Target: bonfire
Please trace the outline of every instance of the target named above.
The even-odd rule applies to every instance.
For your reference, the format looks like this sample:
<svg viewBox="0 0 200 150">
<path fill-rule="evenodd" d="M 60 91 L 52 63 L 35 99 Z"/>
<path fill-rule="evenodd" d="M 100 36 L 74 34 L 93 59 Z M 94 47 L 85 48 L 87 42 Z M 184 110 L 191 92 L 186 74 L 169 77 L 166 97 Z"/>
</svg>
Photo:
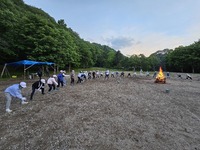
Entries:
<svg viewBox="0 0 200 150">
<path fill-rule="evenodd" d="M 163 72 L 161 66 L 159 69 L 159 72 L 156 77 L 155 83 L 166 83 L 166 78 Z"/>
</svg>

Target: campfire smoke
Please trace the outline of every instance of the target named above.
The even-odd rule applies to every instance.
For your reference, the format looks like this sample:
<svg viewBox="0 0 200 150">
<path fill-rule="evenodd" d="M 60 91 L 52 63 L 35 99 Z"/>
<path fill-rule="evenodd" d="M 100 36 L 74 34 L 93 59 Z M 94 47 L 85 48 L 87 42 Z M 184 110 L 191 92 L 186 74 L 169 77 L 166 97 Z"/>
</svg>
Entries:
<svg viewBox="0 0 200 150">
<path fill-rule="evenodd" d="M 159 69 L 159 72 L 156 77 L 155 83 L 166 83 L 166 78 L 163 72 L 161 66 Z"/>
</svg>

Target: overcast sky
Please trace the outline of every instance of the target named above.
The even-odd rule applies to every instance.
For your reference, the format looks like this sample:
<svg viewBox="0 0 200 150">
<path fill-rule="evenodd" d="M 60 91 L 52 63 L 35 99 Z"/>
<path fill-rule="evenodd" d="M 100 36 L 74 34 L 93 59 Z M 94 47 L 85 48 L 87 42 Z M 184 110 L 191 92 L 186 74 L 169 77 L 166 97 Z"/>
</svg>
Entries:
<svg viewBox="0 0 200 150">
<path fill-rule="evenodd" d="M 107 45 L 117 50 L 120 50 L 124 55 L 143 54 L 148 56 L 158 50 L 162 50 L 166 48 L 174 49 L 176 47 L 189 45 L 200 39 L 200 0 L 23 0 L 27 4 L 42 9 L 56 20 L 64 19 L 67 26 L 79 34 L 79 36 L 85 40 L 98 43 L 103 45 Z"/>
</svg>

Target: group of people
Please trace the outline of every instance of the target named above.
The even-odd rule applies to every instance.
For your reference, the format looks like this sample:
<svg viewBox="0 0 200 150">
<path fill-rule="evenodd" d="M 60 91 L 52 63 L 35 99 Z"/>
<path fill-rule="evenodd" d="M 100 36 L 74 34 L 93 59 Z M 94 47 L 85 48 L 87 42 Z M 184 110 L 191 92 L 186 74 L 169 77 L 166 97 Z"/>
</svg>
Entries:
<svg viewBox="0 0 200 150">
<path fill-rule="evenodd" d="M 56 90 L 61 86 L 62 88 L 66 83 L 66 79 L 64 78 L 68 75 L 65 74 L 65 71 L 61 70 L 60 71 L 58 75 L 54 75 L 51 77 L 49 77 L 47 81 L 44 79 L 42 79 L 42 72 L 40 69 L 37 74 L 38 74 L 39 80 L 34 82 L 32 85 L 32 90 L 30 96 L 30 100 L 33 100 L 33 97 L 36 90 L 41 92 L 44 96 L 45 92 L 44 93 L 45 84 L 46 82 L 49 88 L 48 91 L 49 92 Z M 6 88 L 4 92 L 5 93 L 6 101 L 6 112 L 8 112 L 9 113 L 13 111 L 10 109 L 11 103 L 13 97 L 17 98 L 21 100 L 21 104 L 27 104 L 27 98 L 22 95 L 22 89 L 27 87 L 27 86 L 26 82 L 21 82 L 17 84 L 14 84 Z M 88 76 L 88 79 L 92 78 L 91 77 L 91 75 L 93 79 L 98 77 L 102 77 L 103 75 L 102 73 L 93 71 L 94 72 L 89 72 L 87 75 L 86 72 L 81 71 L 77 76 L 78 78 L 77 83 L 81 83 L 84 79 L 86 80 Z M 69 83 L 72 85 L 76 84 L 75 83 L 75 72 L 73 69 L 70 75 L 71 82 Z M 109 71 L 108 69 L 105 73 L 105 79 L 108 78 L 109 78 Z"/>
<path fill-rule="evenodd" d="M 50 92 L 54 90 L 58 90 L 59 87 L 64 87 L 62 86 L 66 85 L 66 79 L 65 77 L 67 76 L 63 70 L 60 70 L 59 74 L 58 75 L 54 75 L 48 78 L 46 82 L 46 80 L 41 78 L 42 76 L 43 75 L 39 72 L 38 74 L 39 80 L 33 83 L 32 86 L 32 91 L 30 95 L 30 100 L 33 100 L 33 96 L 36 90 L 40 91 L 43 95 L 45 94 L 44 91 L 45 83 L 47 83 L 48 87 L 49 87 L 48 92 Z M 21 90 L 24 88 L 26 88 L 26 82 L 20 82 L 20 83 L 9 86 L 4 92 L 5 92 L 6 102 L 6 112 L 8 112 L 9 113 L 13 111 L 10 108 L 12 97 L 15 97 L 21 100 L 21 104 L 26 104 L 28 103 L 26 97 L 22 96 Z M 92 79 L 99 78 L 105 76 L 104 78 L 108 80 L 111 73 L 111 77 L 118 77 L 118 76 L 122 77 L 126 76 L 124 72 L 119 73 L 118 71 L 109 73 L 111 72 L 108 70 L 106 70 L 103 75 L 103 72 L 96 71 L 92 71 L 86 72 L 80 71 L 77 76 L 77 83 L 80 83 L 87 79 Z M 70 85 L 74 85 L 75 83 L 75 72 L 73 69 L 70 74 L 70 81 L 71 79 Z M 187 74 L 187 78 L 192 79 L 192 77 L 191 76 Z M 131 77 L 131 75 L 132 74 L 128 73 L 127 77 Z M 155 77 L 157 73 L 155 72 L 153 75 L 153 77 Z M 167 77 L 169 77 L 169 73 L 167 73 Z M 147 74 L 149 77 L 149 72 Z M 135 75 L 134 73 L 133 77 Z"/>
<path fill-rule="evenodd" d="M 114 72 L 115 71 L 111 72 L 108 70 L 107 69 L 104 73 L 97 70 L 98 71 L 88 71 L 90 72 L 84 71 L 86 72 L 81 71 L 79 72 L 77 78 L 78 76 L 78 80 L 77 83 L 80 83 L 85 80 L 88 79 L 90 80 L 91 79 L 99 78 L 104 77 L 105 79 L 109 79 L 109 77 L 115 78 L 116 77 L 125 77 L 125 73 L 123 72 L 119 73 L 118 71 Z M 131 77 L 131 75 L 132 74 L 128 73 L 127 77 Z"/>
<path fill-rule="evenodd" d="M 23 105 L 24 104 L 28 104 L 27 99 L 27 98 L 22 95 L 22 89 L 27 87 L 27 86 L 26 82 L 21 82 L 17 84 L 14 84 L 6 88 L 4 92 L 5 93 L 6 101 L 6 112 L 10 113 L 11 112 L 13 111 L 10 108 L 11 102 L 13 97 L 18 99 L 21 100 L 21 104 Z M 33 96 L 36 90 L 41 91 L 42 94 L 46 94 L 44 93 L 45 79 L 40 79 L 40 80 L 33 83 L 32 86 L 32 91 L 30 96 L 30 100 L 34 99 L 33 98 Z"/>
<path fill-rule="evenodd" d="M 187 74 L 186 75 L 186 79 L 188 79 L 192 80 L 192 79 L 191 75 Z M 177 76 L 178 78 L 182 79 L 183 78 L 181 74 L 178 73 Z"/>
<path fill-rule="evenodd" d="M 33 96 L 36 90 L 40 91 L 44 96 L 45 92 L 44 94 L 45 83 L 49 84 L 48 85 L 49 89 L 48 88 L 48 92 L 51 92 L 53 90 L 57 90 L 57 88 L 64 85 L 65 81 L 64 77 L 66 76 L 64 71 L 61 70 L 59 74 L 57 75 L 53 75 L 53 76 L 48 78 L 47 82 L 45 81 L 47 80 L 40 78 L 42 77 L 42 73 L 40 71 L 38 74 L 39 80 L 34 82 L 32 85 L 32 91 L 30 95 L 30 100 L 33 100 Z M 6 88 L 4 92 L 5 93 L 6 101 L 6 112 L 8 112 L 9 113 L 13 111 L 10 109 L 11 103 L 13 97 L 18 99 L 21 100 L 21 104 L 27 104 L 27 98 L 22 95 L 22 89 L 27 87 L 27 86 L 26 82 L 21 82 L 17 84 L 14 84 Z"/>
</svg>

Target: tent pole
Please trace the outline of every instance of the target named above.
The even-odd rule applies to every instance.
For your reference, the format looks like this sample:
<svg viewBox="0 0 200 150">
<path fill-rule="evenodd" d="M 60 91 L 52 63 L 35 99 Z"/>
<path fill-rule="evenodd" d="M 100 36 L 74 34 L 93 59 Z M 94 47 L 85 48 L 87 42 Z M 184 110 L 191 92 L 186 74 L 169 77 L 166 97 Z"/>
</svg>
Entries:
<svg viewBox="0 0 200 150">
<path fill-rule="evenodd" d="M 5 64 L 1 74 L 1 79 L 3 75 L 7 64 Z"/>
<path fill-rule="evenodd" d="M 24 79 L 25 81 L 25 76 L 26 72 L 25 67 L 25 63 L 24 66 Z"/>
</svg>

